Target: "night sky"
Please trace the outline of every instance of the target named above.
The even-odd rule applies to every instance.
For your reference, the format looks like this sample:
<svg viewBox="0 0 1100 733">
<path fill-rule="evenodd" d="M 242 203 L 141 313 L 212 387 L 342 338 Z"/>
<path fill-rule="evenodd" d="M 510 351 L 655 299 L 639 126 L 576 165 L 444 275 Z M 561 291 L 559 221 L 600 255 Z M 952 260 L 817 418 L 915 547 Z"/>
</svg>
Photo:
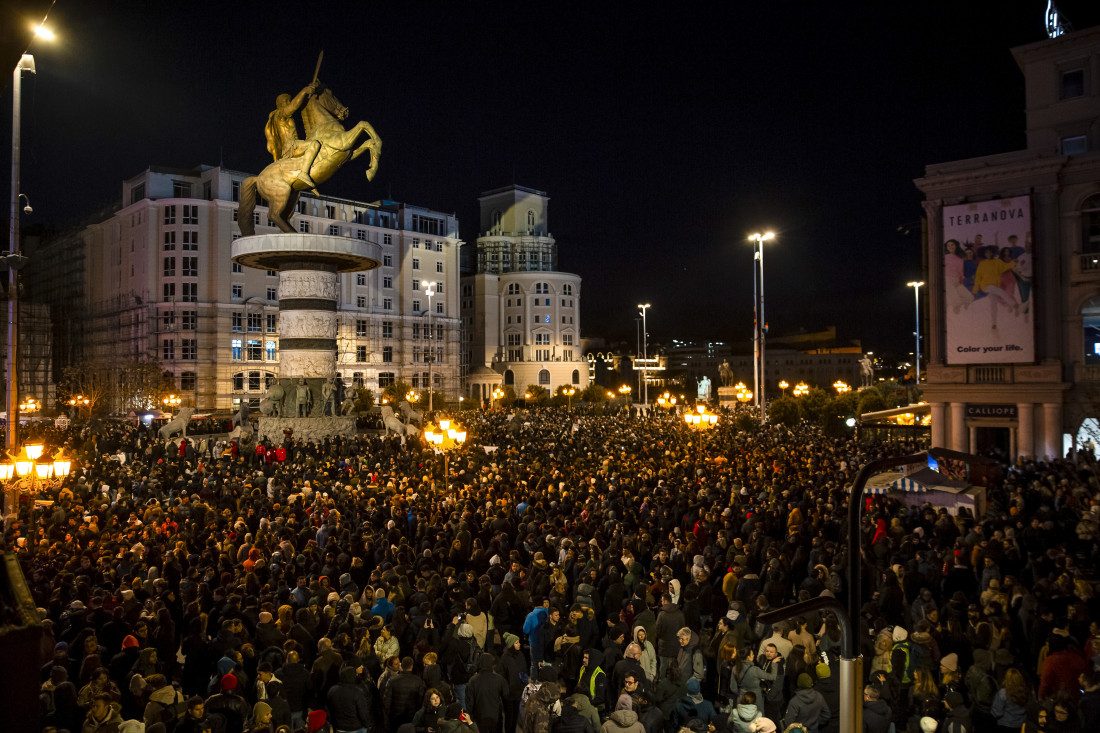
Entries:
<svg viewBox="0 0 1100 733">
<path fill-rule="evenodd" d="M 842 339 L 861 339 L 866 350 L 911 351 L 914 297 L 905 282 L 921 277 L 920 197 L 913 183 L 926 164 L 1014 150 L 1024 147 L 1023 80 L 1008 49 L 1042 39 L 1044 1 L 874 3 L 855 12 L 856 3 L 717 3 L 650 6 L 613 3 L 407 3 L 95 2 L 59 0 L 49 19 L 59 40 L 33 44 L 39 74 L 23 79 L 23 189 L 35 207 L 23 226 L 70 226 L 121 196 L 121 181 L 152 165 L 187 167 L 203 163 L 256 172 L 270 161 L 261 130 L 278 92 L 294 93 L 310 81 L 319 50 L 326 52 L 320 75 L 356 118 L 370 121 L 385 142 L 379 175 L 367 184 L 361 161 L 350 163 L 321 192 L 366 201 L 388 198 L 459 214 L 462 237 L 472 248 L 478 235 L 477 194 L 515 182 L 550 194 L 550 230 L 559 244 L 561 269 L 582 275 L 582 332 L 635 343 L 635 304 L 650 301 L 649 332 L 654 343 L 680 339 L 748 340 L 752 330 L 752 247 L 745 238 L 754 231 L 773 228 L 779 237 L 766 252 L 767 317 L 772 334 L 837 325 Z M 1079 0 L 1058 5 L 1078 30 L 1100 22 L 1100 7 Z M 10 90 L 5 90 L 0 115 L 10 121 Z M 0 166 L 10 165 L 5 144 Z"/>
</svg>

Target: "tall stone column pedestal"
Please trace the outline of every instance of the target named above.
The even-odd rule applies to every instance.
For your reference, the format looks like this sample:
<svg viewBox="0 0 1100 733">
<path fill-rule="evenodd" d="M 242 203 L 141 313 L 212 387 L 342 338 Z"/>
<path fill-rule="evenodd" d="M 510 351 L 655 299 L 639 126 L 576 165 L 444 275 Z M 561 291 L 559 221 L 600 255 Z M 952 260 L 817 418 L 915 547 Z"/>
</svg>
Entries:
<svg viewBox="0 0 1100 733">
<path fill-rule="evenodd" d="M 281 440 L 284 429 L 293 428 L 295 437 L 314 439 L 355 430 L 354 418 L 340 416 L 338 400 L 331 410 L 326 410 L 325 384 L 336 377 L 338 342 L 338 306 L 337 277 L 339 273 L 369 270 L 379 266 L 381 258 L 378 244 L 345 237 L 291 233 L 248 236 L 235 240 L 232 245 L 232 259 L 243 266 L 279 272 L 279 379 L 260 406 L 265 415 L 260 420 L 259 435 Z"/>
</svg>

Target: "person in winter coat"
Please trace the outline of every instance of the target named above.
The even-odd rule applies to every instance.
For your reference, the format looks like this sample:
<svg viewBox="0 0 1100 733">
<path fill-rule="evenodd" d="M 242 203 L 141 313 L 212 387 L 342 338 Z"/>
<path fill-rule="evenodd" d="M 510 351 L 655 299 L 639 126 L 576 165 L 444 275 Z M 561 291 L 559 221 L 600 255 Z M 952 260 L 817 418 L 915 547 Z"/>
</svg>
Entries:
<svg viewBox="0 0 1100 733">
<path fill-rule="evenodd" d="M 406 657 L 401 660 L 402 671 L 390 680 L 386 686 L 382 698 L 382 707 L 387 729 L 394 730 L 402 724 L 411 722 L 420 702 L 424 697 L 426 686 L 422 678 L 413 673 L 413 658 Z"/>
<path fill-rule="evenodd" d="M 764 700 L 763 683 L 776 683 L 776 676 L 779 671 L 778 665 L 771 665 L 766 671 L 762 666 L 757 666 L 754 652 L 750 648 L 743 651 L 739 650 L 730 670 L 729 685 L 729 690 L 736 700 L 743 692 L 752 692 L 757 700 Z"/>
<path fill-rule="evenodd" d="M 602 714 L 607 708 L 607 687 L 609 683 L 607 674 L 601 667 L 603 656 L 601 651 L 591 648 L 586 651 L 583 657 L 581 669 L 577 680 L 576 691 L 587 696 L 595 708 Z"/>
<path fill-rule="evenodd" d="M 528 641 L 531 652 L 531 677 L 536 675 L 539 665 L 545 658 L 546 639 L 545 634 L 549 613 L 547 608 L 542 606 L 536 606 L 527 616 L 522 627 L 523 633 L 528 636 Z"/>
<path fill-rule="evenodd" d="M 522 648 L 520 639 L 517 635 L 510 633 L 504 633 L 504 651 L 501 657 L 501 666 L 507 686 L 504 698 L 504 730 L 509 731 L 515 730 L 517 721 L 520 697 L 529 677 L 530 666 Z"/>
<path fill-rule="evenodd" d="M 416 712 L 413 717 L 412 724 L 416 733 L 426 733 L 430 728 L 436 728 L 436 722 L 445 712 L 442 694 L 436 688 L 429 688 L 425 694 L 423 704 Z"/>
<path fill-rule="evenodd" d="M 369 698 L 363 686 L 358 681 L 356 669 L 350 666 L 344 666 L 339 670 L 338 683 L 329 690 L 327 696 L 327 708 L 331 724 L 336 731 L 356 731 L 372 725 L 373 721 Z"/>
<path fill-rule="evenodd" d="M 836 680 L 829 665 L 824 663 L 818 663 L 815 669 L 816 677 L 815 690 L 822 695 L 830 711 L 829 721 L 822 727 L 822 733 L 837 733 L 839 728 L 840 690 Z"/>
<path fill-rule="evenodd" d="M 467 709 L 476 724 L 479 731 L 495 731 L 504 714 L 504 698 L 508 691 L 508 686 L 504 678 L 494 670 L 495 656 L 489 653 L 483 653 L 478 660 L 478 671 L 468 683 L 466 693 Z"/>
<path fill-rule="evenodd" d="M 686 627 L 682 627 L 677 633 L 677 642 L 679 647 L 675 659 L 675 665 L 679 671 L 680 679 L 685 680 L 693 678 L 702 682 L 705 673 L 703 656 L 699 646 L 699 638 L 697 633 Z"/>
<path fill-rule="evenodd" d="M 712 703 L 704 699 L 701 693 L 701 686 L 699 680 L 691 677 L 687 682 L 685 696 L 679 700 L 670 718 L 670 722 L 675 726 L 685 725 L 690 720 L 697 719 L 706 724 L 718 716 Z"/>
<path fill-rule="evenodd" d="M 677 632 L 684 627 L 684 616 L 681 610 L 673 603 L 669 594 L 665 593 L 661 597 L 661 608 L 656 621 L 657 652 L 659 657 L 660 666 L 659 673 L 660 677 L 664 677 L 668 667 L 673 664 L 679 650 L 679 644 L 677 638 Z"/>
<path fill-rule="evenodd" d="M 864 687 L 863 704 L 863 733 L 888 733 L 892 720 L 892 711 L 889 704 L 882 699 L 878 688 L 873 685 L 868 685 Z"/>
<path fill-rule="evenodd" d="M 174 728 L 185 709 L 184 700 L 181 693 L 170 684 L 163 675 L 156 674 L 147 678 L 147 682 L 152 690 L 144 710 L 143 719 L 147 727 L 159 722 L 164 723 L 167 728 Z"/>
<path fill-rule="evenodd" d="M 543 682 L 526 702 L 524 711 L 523 728 L 524 733 L 551 733 L 551 723 L 552 717 L 551 706 L 559 701 L 561 689 L 556 682 Z"/>
<path fill-rule="evenodd" d="M 638 644 L 641 649 L 641 656 L 638 660 L 648 680 L 653 683 L 656 679 L 657 673 L 657 653 L 652 642 L 649 639 L 644 627 L 640 625 L 635 625 L 633 632 L 633 641 Z"/>
<path fill-rule="evenodd" d="M 747 691 L 740 694 L 734 711 L 730 715 L 728 721 L 728 728 L 733 733 L 750 733 L 750 727 L 753 722 L 763 716 L 756 702 L 757 698 L 753 692 Z"/>
<path fill-rule="evenodd" d="M 112 701 L 110 695 L 103 693 L 99 693 L 92 699 L 90 708 L 81 728 L 81 733 L 114 733 L 122 722 L 120 704 Z"/>
<path fill-rule="evenodd" d="M 596 733 L 597 729 L 590 719 L 581 714 L 577 707 L 575 700 L 577 696 L 573 696 L 562 701 L 561 710 L 561 715 L 552 722 L 551 733 Z"/>
<path fill-rule="evenodd" d="M 592 724 L 594 730 L 598 730 L 601 725 L 600 713 L 596 708 L 592 706 L 591 702 L 587 695 L 579 693 L 575 693 L 567 698 L 577 710 L 578 713 Z"/>
<path fill-rule="evenodd" d="M 639 722 L 638 714 L 631 709 L 632 703 L 630 696 L 622 695 L 616 703 L 615 709 L 600 729 L 601 733 L 646 733 L 644 726 Z"/>
<path fill-rule="evenodd" d="M 810 675 L 802 672 L 797 679 L 797 690 L 790 700 L 784 717 L 788 724 L 799 723 L 804 727 L 807 733 L 821 733 L 831 717 L 831 711 L 821 693 L 813 689 L 813 681 Z"/>
</svg>

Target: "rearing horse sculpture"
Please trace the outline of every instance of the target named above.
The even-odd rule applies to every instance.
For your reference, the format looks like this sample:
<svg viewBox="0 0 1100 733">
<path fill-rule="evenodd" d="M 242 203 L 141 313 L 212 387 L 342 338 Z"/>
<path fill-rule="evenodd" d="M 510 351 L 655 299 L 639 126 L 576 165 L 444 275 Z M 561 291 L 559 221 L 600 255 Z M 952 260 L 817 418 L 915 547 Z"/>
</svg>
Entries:
<svg viewBox="0 0 1100 733">
<path fill-rule="evenodd" d="M 382 142 L 372 126 L 367 121 L 360 121 L 346 131 L 342 123 L 348 116 L 348 109 L 337 100 L 329 88 L 322 86 L 321 91 L 311 95 L 301 112 L 306 140 L 319 140 L 321 147 L 308 173 L 315 183 L 320 184 L 326 181 L 345 163 L 367 152 L 371 152 L 371 163 L 366 172 L 367 180 L 373 180 L 378 168 Z M 253 214 L 258 195 L 269 202 L 268 218 L 283 232 L 292 233 L 296 231 L 290 223 L 301 191 L 309 187 L 298 178 L 301 165 L 301 157 L 288 157 L 270 163 L 259 175 L 247 178 L 242 182 L 238 215 L 238 223 L 243 237 L 255 234 Z"/>
</svg>

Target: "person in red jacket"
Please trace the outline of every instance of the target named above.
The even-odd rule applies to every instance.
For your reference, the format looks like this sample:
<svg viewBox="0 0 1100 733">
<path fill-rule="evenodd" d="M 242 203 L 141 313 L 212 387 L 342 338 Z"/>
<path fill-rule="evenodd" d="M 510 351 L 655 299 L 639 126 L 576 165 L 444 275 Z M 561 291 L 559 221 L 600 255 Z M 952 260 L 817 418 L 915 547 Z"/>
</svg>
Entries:
<svg viewBox="0 0 1100 733">
<path fill-rule="evenodd" d="M 1079 675 L 1088 668 L 1085 658 L 1064 629 L 1055 629 L 1048 638 L 1048 653 L 1042 665 L 1038 694 L 1040 699 L 1063 694 L 1075 702 L 1082 695 L 1078 680 Z"/>
</svg>

